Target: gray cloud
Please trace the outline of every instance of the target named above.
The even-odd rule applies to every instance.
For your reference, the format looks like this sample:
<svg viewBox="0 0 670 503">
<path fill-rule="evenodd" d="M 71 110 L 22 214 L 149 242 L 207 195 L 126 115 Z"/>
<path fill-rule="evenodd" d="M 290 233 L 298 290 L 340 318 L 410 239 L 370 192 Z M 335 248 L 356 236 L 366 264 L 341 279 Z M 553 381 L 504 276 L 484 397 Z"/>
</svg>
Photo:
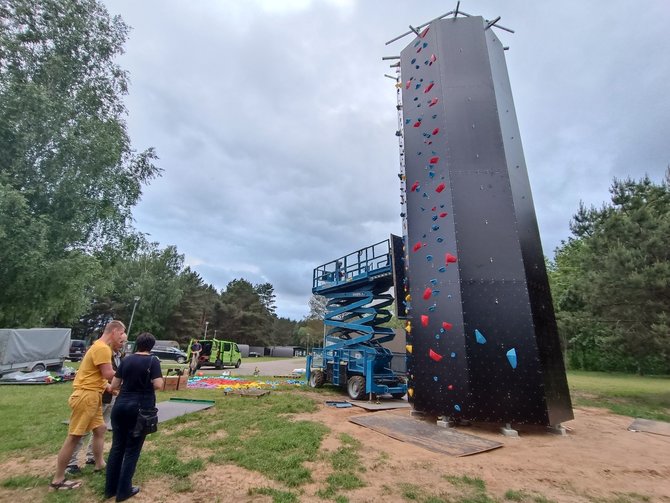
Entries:
<svg viewBox="0 0 670 503">
<path fill-rule="evenodd" d="M 383 42 L 454 7 L 435 0 L 421 2 L 363 1 L 211 1 L 207 2 L 108 0 L 109 12 L 120 14 L 133 29 L 121 63 L 131 74 L 128 126 L 136 148 L 156 147 L 165 174 L 148 188 L 135 212 L 137 228 L 164 245 L 175 244 L 204 279 L 222 289 L 233 278 L 243 277 L 255 283 L 269 281 L 275 286 L 279 314 L 296 318 L 306 315 L 313 267 L 401 231 L 394 83 L 382 75 L 391 71 L 381 56 L 398 54 L 409 38 L 386 47 Z M 607 199 L 612 177 L 639 177 L 646 173 L 659 181 L 670 159 L 667 134 L 670 129 L 670 99 L 667 92 L 670 62 L 663 52 L 670 13 L 664 0 L 641 2 L 631 15 L 629 2 L 621 0 L 585 3 L 574 0 L 553 4 L 520 1 L 465 0 L 461 9 L 491 19 L 502 15 L 500 23 L 517 31 L 498 35 L 509 48 L 507 60 L 544 249 L 547 255 L 569 234 L 568 223 L 581 201 L 598 206 Z"/>
</svg>

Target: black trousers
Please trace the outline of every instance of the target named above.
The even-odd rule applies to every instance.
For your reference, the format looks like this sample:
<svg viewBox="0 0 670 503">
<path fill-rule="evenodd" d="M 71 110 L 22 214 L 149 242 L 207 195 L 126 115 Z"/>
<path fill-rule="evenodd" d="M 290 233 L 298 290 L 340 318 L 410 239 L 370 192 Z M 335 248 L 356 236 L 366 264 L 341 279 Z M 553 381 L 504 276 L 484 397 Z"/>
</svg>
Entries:
<svg viewBox="0 0 670 503">
<path fill-rule="evenodd" d="M 155 406 L 155 398 L 141 395 L 127 396 L 123 393 L 118 396 L 111 413 L 111 421 L 113 432 L 112 446 L 107 460 L 105 494 L 108 498 L 115 495 L 119 498 L 125 498 L 130 495 L 132 488 L 132 480 L 145 438 L 146 436 L 134 437 L 132 433 L 136 423 L 139 408 L 150 408 Z"/>
</svg>

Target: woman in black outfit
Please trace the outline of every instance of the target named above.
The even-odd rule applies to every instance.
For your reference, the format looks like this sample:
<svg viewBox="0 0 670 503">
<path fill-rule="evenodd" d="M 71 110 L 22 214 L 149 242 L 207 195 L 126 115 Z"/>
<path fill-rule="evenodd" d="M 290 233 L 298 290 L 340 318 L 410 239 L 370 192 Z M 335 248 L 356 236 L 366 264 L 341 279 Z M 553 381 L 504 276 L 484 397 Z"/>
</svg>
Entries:
<svg viewBox="0 0 670 503">
<path fill-rule="evenodd" d="M 113 436 L 112 444 L 107 463 L 106 476 L 105 497 L 115 497 L 117 502 L 127 500 L 139 492 L 140 488 L 132 485 L 132 479 L 146 435 L 133 436 L 139 408 L 155 408 L 155 390 L 163 388 L 163 381 L 159 360 L 150 354 L 155 342 L 154 336 L 147 331 L 138 336 L 136 343 L 136 352 L 122 360 L 112 381 L 112 390 L 121 389 L 111 413 Z"/>
</svg>

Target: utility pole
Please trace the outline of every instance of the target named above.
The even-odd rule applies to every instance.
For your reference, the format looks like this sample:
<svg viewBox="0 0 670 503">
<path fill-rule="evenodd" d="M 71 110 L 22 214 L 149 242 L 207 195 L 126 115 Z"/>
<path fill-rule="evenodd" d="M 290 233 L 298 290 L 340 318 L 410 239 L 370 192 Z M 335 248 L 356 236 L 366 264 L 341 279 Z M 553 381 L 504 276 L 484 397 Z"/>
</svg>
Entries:
<svg viewBox="0 0 670 503">
<path fill-rule="evenodd" d="M 207 331 L 209 323 L 210 322 L 206 321 L 205 324 L 204 338 L 206 341 L 207 335 Z"/>
<path fill-rule="evenodd" d="M 140 299 L 140 297 L 135 295 L 134 300 L 134 304 L 131 316 L 128 327 L 127 332 L 128 339 L 130 339 L 131 330 L 135 313 L 137 305 Z"/>
</svg>

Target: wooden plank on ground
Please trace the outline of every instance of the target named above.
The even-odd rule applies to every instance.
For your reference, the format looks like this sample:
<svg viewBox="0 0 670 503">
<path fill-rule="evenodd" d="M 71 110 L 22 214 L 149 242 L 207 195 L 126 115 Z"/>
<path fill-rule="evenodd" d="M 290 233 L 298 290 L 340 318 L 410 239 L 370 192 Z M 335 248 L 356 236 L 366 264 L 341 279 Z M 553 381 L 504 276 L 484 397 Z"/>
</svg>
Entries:
<svg viewBox="0 0 670 503">
<path fill-rule="evenodd" d="M 503 445 L 499 442 L 485 439 L 458 431 L 453 428 L 442 428 L 433 423 L 412 417 L 391 412 L 380 412 L 348 418 L 351 422 L 368 428 L 396 439 L 416 445 L 432 451 L 457 457 L 475 454 L 499 448 Z"/>
<path fill-rule="evenodd" d="M 632 424 L 628 428 L 628 430 L 645 432 L 657 434 L 659 435 L 670 436 L 670 423 L 639 418 L 636 418 Z"/>
</svg>

